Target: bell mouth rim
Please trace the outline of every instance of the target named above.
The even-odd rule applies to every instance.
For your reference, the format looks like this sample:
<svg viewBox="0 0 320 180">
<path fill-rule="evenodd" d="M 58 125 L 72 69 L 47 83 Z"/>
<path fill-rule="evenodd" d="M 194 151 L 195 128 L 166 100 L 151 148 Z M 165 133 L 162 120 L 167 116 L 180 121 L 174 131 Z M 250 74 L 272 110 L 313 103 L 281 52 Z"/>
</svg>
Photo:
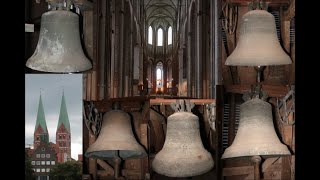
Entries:
<svg viewBox="0 0 320 180">
<path fill-rule="evenodd" d="M 117 156 L 101 156 L 93 155 L 93 154 L 106 152 L 108 153 L 112 153 L 112 151 L 118 151 L 116 150 L 99 150 L 101 151 L 97 150 L 99 151 L 94 151 L 86 152 L 85 155 L 87 158 L 102 159 L 109 160 L 114 158 Z M 134 150 L 117 150 L 121 152 L 121 151 L 136 152 L 141 152 L 136 154 L 138 155 L 128 156 L 123 156 L 123 158 L 121 154 L 119 154 L 119 157 L 122 159 L 137 159 L 142 158 L 146 156 L 147 156 L 146 152 Z"/>
<path fill-rule="evenodd" d="M 75 13 L 71 11 L 63 9 L 54 9 L 47 11 L 42 14 L 42 15 L 55 14 L 61 14 L 62 12 L 65 13 L 69 14 L 73 14 L 77 16 L 78 16 L 77 13 Z"/>
<path fill-rule="evenodd" d="M 154 165 L 153 164 L 154 161 L 153 161 L 151 166 L 153 170 L 159 174 L 169 177 L 180 177 L 178 178 L 187 177 L 196 176 L 204 174 L 210 171 L 214 168 L 215 164 L 213 160 L 212 159 L 211 163 L 207 164 L 206 162 L 207 166 L 203 166 L 201 170 L 192 172 L 185 173 L 181 175 L 182 174 L 180 174 L 168 167 L 164 168 L 160 168 Z"/>
<path fill-rule="evenodd" d="M 170 116 L 173 116 L 181 114 L 188 114 L 196 116 L 194 113 L 187 111 L 179 111 L 174 113 Z"/>
<path fill-rule="evenodd" d="M 239 159 L 237 160 L 244 159 L 249 159 L 253 157 L 254 156 L 259 156 L 264 159 L 275 157 L 285 157 L 294 155 L 290 153 L 288 154 L 273 154 L 265 155 L 259 154 L 261 155 L 256 154 L 248 155 L 241 156 L 237 156 L 223 157 L 222 155 L 221 159 L 226 160 L 232 160 Z"/>
<path fill-rule="evenodd" d="M 50 71 L 42 69 L 40 70 L 41 69 L 31 68 L 27 63 L 26 66 L 29 70 L 34 71 L 34 73 L 45 74 L 58 74 L 56 73 L 61 74 L 78 74 L 87 73 L 93 71 L 93 67 L 92 66 L 88 69 L 84 70 L 72 71 Z"/>
</svg>

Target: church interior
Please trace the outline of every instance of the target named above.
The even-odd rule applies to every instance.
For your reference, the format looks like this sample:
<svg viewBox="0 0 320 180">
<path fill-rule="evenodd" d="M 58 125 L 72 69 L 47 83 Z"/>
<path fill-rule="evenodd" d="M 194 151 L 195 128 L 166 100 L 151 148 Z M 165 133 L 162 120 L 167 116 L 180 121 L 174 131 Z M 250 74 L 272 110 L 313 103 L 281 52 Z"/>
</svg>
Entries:
<svg viewBox="0 0 320 180">
<path fill-rule="evenodd" d="M 25 73 L 83 73 L 83 123 L 83 146 L 83 179 L 90 180 L 96 179 L 161 180 L 180 179 L 209 180 L 295 180 L 295 0 L 25 0 Z"/>
</svg>

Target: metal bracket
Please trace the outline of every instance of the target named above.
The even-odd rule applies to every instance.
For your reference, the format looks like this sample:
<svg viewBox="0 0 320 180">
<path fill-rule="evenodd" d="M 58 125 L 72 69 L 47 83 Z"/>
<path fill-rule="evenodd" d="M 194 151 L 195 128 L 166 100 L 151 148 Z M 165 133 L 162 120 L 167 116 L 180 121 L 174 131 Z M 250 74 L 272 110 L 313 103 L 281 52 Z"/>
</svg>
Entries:
<svg viewBox="0 0 320 180">
<path fill-rule="evenodd" d="M 100 133 L 102 122 L 102 113 L 99 113 L 97 109 L 92 101 L 90 103 L 84 101 L 83 110 L 83 115 L 86 126 L 90 133 L 96 136 Z"/>
<path fill-rule="evenodd" d="M 214 103 L 210 103 L 212 104 L 206 104 L 206 111 L 209 123 L 210 128 L 214 131 L 216 131 L 215 123 L 216 119 L 215 108 L 216 110 L 216 104 Z"/>
<path fill-rule="evenodd" d="M 73 3 L 75 7 L 78 12 L 76 13 L 80 14 L 80 11 L 92 11 L 93 9 L 93 3 L 87 0 L 73 0 Z"/>
<path fill-rule="evenodd" d="M 295 94 L 294 87 L 291 88 L 291 89 L 284 98 L 281 99 L 277 98 L 277 111 L 280 119 L 283 124 L 288 125 L 292 125 L 296 122 L 295 121 L 294 119 L 292 122 L 289 122 L 289 116 L 290 114 L 295 112 Z M 287 102 L 290 100 L 292 100 L 292 103 L 290 104 Z M 281 110 L 282 108 L 282 112 Z"/>
<path fill-rule="evenodd" d="M 262 92 L 261 85 L 258 84 L 258 85 L 253 88 L 250 88 L 252 89 L 248 92 L 244 93 L 243 97 L 242 97 L 244 101 L 251 100 L 249 99 L 257 98 L 261 99 L 265 101 L 268 97 L 267 93 L 263 91 Z"/>
<path fill-rule="evenodd" d="M 176 100 L 176 103 L 171 103 L 170 105 L 173 110 L 175 110 L 175 112 L 182 112 L 186 111 L 187 112 L 191 112 L 192 108 L 194 108 L 195 104 L 196 103 L 190 102 L 189 98 L 188 100 L 178 99 L 180 100 Z"/>
<path fill-rule="evenodd" d="M 248 3 L 248 7 L 249 11 L 254 10 L 256 9 L 265 10 L 267 11 L 269 3 L 270 2 L 265 2 L 265 0 L 253 0 L 252 2 Z"/>
<path fill-rule="evenodd" d="M 69 12 L 71 5 L 72 5 L 74 0 L 45 0 L 48 4 L 48 10 L 58 10 L 56 9 L 64 10 L 68 10 Z"/>
</svg>

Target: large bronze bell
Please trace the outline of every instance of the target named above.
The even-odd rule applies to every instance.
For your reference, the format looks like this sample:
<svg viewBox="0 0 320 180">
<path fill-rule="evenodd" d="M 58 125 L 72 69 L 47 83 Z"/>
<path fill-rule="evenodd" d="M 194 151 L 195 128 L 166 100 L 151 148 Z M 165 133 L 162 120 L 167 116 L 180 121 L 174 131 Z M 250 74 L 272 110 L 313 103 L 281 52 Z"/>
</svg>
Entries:
<svg viewBox="0 0 320 180">
<path fill-rule="evenodd" d="M 227 148 L 222 156 L 222 159 L 246 156 L 253 156 L 257 155 L 261 157 L 290 155 L 288 148 L 283 144 L 279 140 L 275 131 L 273 122 L 271 105 L 268 103 L 258 98 L 254 98 L 247 101 L 240 106 L 240 118 L 239 127 L 237 133 L 233 142 L 231 146 Z"/>
<path fill-rule="evenodd" d="M 199 175 L 207 172 L 211 170 L 214 166 L 214 162 L 211 155 L 204 147 L 202 143 L 200 135 L 198 117 L 190 112 L 177 112 L 168 117 L 167 124 L 166 138 L 162 150 L 157 153 L 152 163 L 152 167 L 157 173 L 162 174 L 166 176 L 173 177 L 187 177 Z"/>
<path fill-rule="evenodd" d="M 70 11 L 64 10 L 53 10 L 43 14 L 41 18 L 41 26 L 39 38 L 37 46 L 34 54 L 30 57 L 26 63 L 26 66 L 37 71 L 52 72 L 65 73 L 86 71 L 92 68 L 91 62 L 87 59 L 82 49 L 80 40 L 79 25 L 79 19 L 78 15 Z"/>
<path fill-rule="evenodd" d="M 104 159 L 108 159 L 119 156 L 122 159 L 143 157 L 147 155 L 144 149 L 136 140 L 133 133 L 131 124 L 130 117 L 127 113 L 121 110 L 113 110 L 104 114 L 103 119 L 101 130 L 99 135 L 97 139 L 87 150 L 85 154 L 86 157 L 93 158 Z"/>
<path fill-rule="evenodd" d="M 248 12 L 242 17 L 240 27 L 240 33 L 238 42 L 236 47 L 230 56 L 226 59 L 225 65 L 240 66 L 261 66 L 276 65 L 291 64 L 292 62 L 289 56 L 285 53 L 280 44 L 277 37 L 276 30 L 275 20 L 274 16 L 270 13 L 264 10 L 253 10 Z"/>
</svg>

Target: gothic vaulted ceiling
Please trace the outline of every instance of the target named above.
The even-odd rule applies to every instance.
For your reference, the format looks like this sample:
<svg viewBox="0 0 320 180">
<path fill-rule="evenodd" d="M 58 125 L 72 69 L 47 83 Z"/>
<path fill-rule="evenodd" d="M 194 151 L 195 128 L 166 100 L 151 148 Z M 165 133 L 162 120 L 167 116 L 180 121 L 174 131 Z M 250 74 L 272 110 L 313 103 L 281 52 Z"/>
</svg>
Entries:
<svg viewBox="0 0 320 180">
<path fill-rule="evenodd" d="M 146 19 L 148 26 L 153 26 L 156 30 L 160 27 L 166 29 L 170 26 L 171 26 L 175 25 L 177 18 L 178 0 L 144 0 L 144 5 L 146 12 Z"/>
</svg>

